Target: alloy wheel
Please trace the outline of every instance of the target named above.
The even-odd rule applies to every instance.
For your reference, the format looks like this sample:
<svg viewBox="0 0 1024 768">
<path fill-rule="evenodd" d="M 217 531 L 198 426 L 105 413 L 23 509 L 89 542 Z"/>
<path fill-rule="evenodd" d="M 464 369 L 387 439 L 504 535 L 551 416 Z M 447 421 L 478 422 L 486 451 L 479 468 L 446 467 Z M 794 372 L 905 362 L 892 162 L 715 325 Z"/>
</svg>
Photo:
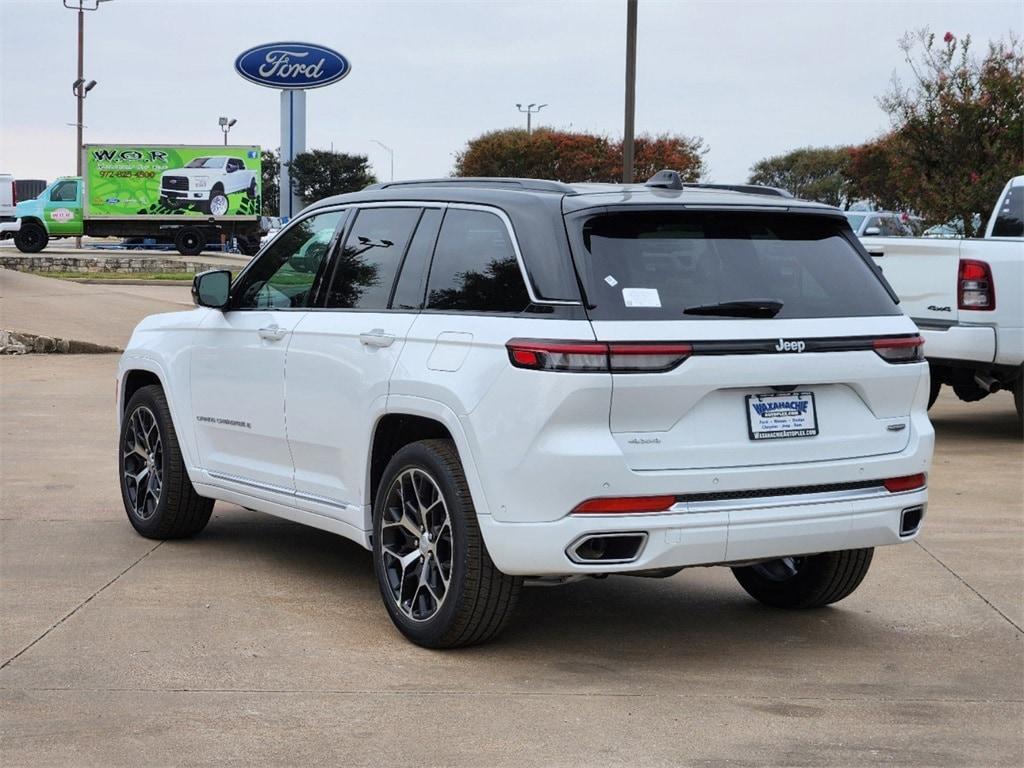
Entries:
<svg viewBox="0 0 1024 768">
<path fill-rule="evenodd" d="M 163 450 L 159 427 L 154 413 L 147 406 L 140 406 L 132 412 L 125 430 L 122 447 L 122 475 L 125 491 L 133 512 L 139 520 L 147 520 L 154 515 L 159 504 L 162 487 L 163 463 Z"/>
<path fill-rule="evenodd" d="M 430 620 L 442 607 L 448 594 L 453 564 L 453 539 L 450 515 L 443 494 L 434 479 L 426 472 L 417 468 L 408 468 L 396 477 L 387 493 L 382 519 L 380 558 L 391 597 L 398 608 L 408 619 L 419 622 Z"/>
<path fill-rule="evenodd" d="M 211 199 L 210 206 L 210 211 L 213 216 L 221 216 L 226 214 L 228 210 L 228 200 L 226 196 L 217 194 Z"/>
</svg>

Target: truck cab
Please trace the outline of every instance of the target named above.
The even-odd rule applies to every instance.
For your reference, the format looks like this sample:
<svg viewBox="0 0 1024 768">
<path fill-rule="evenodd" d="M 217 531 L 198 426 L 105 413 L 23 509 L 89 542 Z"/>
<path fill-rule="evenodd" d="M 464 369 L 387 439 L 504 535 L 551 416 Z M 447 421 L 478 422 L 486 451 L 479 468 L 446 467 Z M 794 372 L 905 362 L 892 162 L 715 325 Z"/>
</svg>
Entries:
<svg viewBox="0 0 1024 768">
<path fill-rule="evenodd" d="M 82 177 L 61 177 L 50 184 L 35 198 L 18 202 L 16 208 L 16 215 L 21 221 L 21 228 L 15 235 L 15 243 L 22 252 L 35 253 L 44 249 L 50 238 L 82 236 L 83 232 L 82 197 Z"/>
</svg>

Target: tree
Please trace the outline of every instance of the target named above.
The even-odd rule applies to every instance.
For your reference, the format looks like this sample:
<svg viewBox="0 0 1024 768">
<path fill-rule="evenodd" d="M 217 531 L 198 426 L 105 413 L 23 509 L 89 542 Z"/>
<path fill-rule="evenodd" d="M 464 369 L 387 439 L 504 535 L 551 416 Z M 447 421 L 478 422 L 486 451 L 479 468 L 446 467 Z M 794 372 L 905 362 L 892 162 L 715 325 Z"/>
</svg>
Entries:
<svg viewBox="0 0 1024 768">
<path fill-rule="evenodd" d="M 906 88 L 896 79 L 890 91 L 879 100 L 892 121 L 894 150 L 899 153 L 899 184 L 909 204 L 927 218 L 936 221 L 963 220 L 966 237 L 974 235 L 973 213 L 988 214 L 1007 179 L 1024 171 L 1024 53 L 1017 38 L 990 44 L 986 56 L 980 61 L 970 55 L 970 36 L 958 39 L 948 31 L 938 45 L 934 35 L 926 29 L 905 36 L 900 46 L 913 73 L 912 83 Z"/>
<path fill-rule="evenodd" d="M 295 156 L 292 162 L 288 164 L 291 186 L 298 196 L 308 203 L 314 202 L 326 197 L 360 190 L 378 181 L 370 170 L 368 157 L 364 155 L 353 155 L 325 150 L 312 150 Z"/>
<path fill-rule="evenodd" d="M 849 204 L 849 180 L 847 174 L 850 156 L 848 147 L 804 147 L 785 154 L 762 159 L 751 168 L 749 183 L 783 188 L 798 198 L 814 200 L 834 206 L 845 207 Z"/>
<path fill-rule="evenodd" d="M 869 200 L 881 209 L 900 210 L 914 209 L 908 200 L 903 181 L 905 170 L 901 164 L 901 149 L 899 143 L 899 137 L 895 134 L 887 134 L 877 139 L 857 147 L 849 148 L 849 160 L 847 171 L 849 182 L 848 193 L 850 200 Z"/>
<path fill-rule="evenodd" d="M 456 156 L 455 176 L 495 176 L 550 179 L 568 182 L 619 182 L 622 177 L 622 144 L 594 134 L 539 128 L 531 133 L 518 129 L 506 129 L 489 132 L 468 142 L 466 148 Z M 702 139 L 676 135 L 664 134 L 655 137 L 641 136 L 635 140 L 635 166 L 637 178 L 643 179 L 664 168 L 677 169 L 687 181 L 696 181 L 704 171 L 703 156 L 706 152 Z"/>
<path fill-rule="evenodd" d="M 279 185 L 280 175 L 280 159 L 279 150 L 263 150 L 261 154 L 262 182 L 262 214 L 268 216 L 277 216 L 279 211 L 280 191 Z"/>
</svg>

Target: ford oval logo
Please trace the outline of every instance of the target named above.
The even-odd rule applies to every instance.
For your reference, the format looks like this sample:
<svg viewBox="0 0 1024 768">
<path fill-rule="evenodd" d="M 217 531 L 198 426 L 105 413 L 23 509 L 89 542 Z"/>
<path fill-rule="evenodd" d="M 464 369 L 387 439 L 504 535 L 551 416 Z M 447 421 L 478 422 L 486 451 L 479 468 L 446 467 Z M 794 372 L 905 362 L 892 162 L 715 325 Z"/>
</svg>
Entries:
<svg viewBox="0 0 1024 768">
<path fill-rule="evenodd" d="M 241 76 L 250 81 L 263 86 L 281 89 L 307 89 L 325 86 L 344 78 L 351 71 L 351 65 L 343 55 L 329 48 L 313 44 L 289 42 L 260 45 L 244 51 L 235 59 L 235 68 Z"/>
</svg>

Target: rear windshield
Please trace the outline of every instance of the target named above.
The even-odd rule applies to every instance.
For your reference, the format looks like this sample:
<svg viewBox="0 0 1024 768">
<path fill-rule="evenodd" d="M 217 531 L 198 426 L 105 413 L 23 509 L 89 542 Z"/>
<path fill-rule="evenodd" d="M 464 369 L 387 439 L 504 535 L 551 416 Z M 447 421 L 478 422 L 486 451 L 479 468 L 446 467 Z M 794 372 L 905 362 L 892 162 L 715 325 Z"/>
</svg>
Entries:
<svg viewBox="0 0 1024 768">
<path fill-rule="evenodd" d="M 997 213 L 997 217 L 993 226 L 992 237 L 1024 237 L 1024 186 L 1011 186 L 1008 190 Z"/>
<path fill-rule="evenodd" d="M 841 234 L 847 223 L 830 217 L 798 214 L 719 211 L 644 211 L 601 214 L 582 221 L 575 233 L 579 267 L 594 320 L 712 320 L 729 318 L 729 314 L 684 314 L 684 310 L 730 302 L 781 302 L 776 319 L 893 315 L 901 313 L 870 265 Z"/>
</svg>

